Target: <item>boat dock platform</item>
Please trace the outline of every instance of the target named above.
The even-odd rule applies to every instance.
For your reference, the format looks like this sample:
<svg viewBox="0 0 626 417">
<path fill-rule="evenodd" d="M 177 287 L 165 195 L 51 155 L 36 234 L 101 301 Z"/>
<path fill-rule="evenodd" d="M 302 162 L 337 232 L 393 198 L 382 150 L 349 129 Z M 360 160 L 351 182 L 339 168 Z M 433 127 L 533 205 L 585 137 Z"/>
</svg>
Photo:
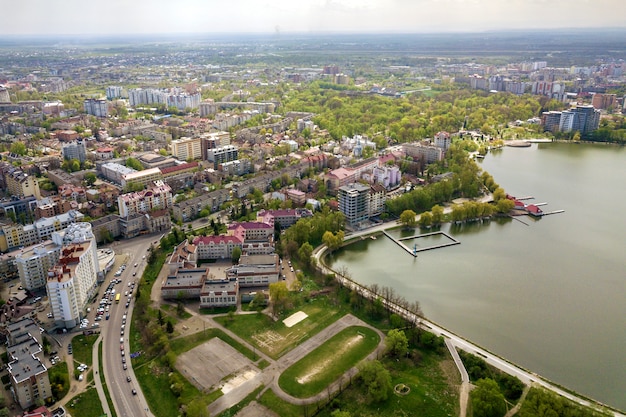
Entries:
<svg viewBox="0 0 626 417">
<path fill-rule="evenodd" d="M 416 235 L 397 239 L 385 231 L 383 231 L 383 234 L 393 241 L 410 254 L 414 257 L 417 257 L 417 253 L 420 252 L 456 245 L 461 243 L 461 242 L 445 232 L 441 231 L 433 232 L 425 234 L 420 235 Z M 451 241 L 446 243 L 426 247 L 418 248 L 416 244 L 412 249 L 402 242 L 411 239 L 416 239 L 436 235 L 443 235 Z"/>
</svg>

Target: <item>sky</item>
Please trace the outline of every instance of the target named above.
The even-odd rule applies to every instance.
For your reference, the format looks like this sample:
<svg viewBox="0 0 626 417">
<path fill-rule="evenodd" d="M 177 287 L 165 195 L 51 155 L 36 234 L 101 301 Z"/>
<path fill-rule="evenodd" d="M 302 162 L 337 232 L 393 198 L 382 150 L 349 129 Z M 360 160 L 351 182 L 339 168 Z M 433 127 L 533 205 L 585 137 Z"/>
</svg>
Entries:
<svg viewBox="0 0 626 417">
<path fill-rule="evenodd" d="M 103 0 L 0 0 L 0 35 L 77 35 L 220 33 L 291 33 L 296 32 L 399 33 L 473 32 L 514 29 L 592 28 L 626 28 L 625 0 Z"/>
</svg>

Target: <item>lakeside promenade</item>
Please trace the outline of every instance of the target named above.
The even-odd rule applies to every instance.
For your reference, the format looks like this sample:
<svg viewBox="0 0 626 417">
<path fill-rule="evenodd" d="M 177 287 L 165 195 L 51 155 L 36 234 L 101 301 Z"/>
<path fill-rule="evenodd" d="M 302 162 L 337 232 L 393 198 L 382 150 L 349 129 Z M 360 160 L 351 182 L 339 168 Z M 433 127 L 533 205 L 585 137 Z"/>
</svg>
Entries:
<svg viewBox="0 0 626 417">
<path fill-rule="evenodd" d="M 524 369 L 488 351 L 435 323 L 417 315 L 411 311 L 395 304 L 374 293 L 367 287 L 350 278 L 345 277 L 330 268 L 322 261 L 327 249 L 324 244 L 314 249 L 313 256 L 322 273 L 333 274 L 341 285 L 356 291 L 362 296 L 369 299 L 380 298 L 384 306 L 408 321 L 416 324 L 423 329 L 446 339 L 446 344 L 481 357 L 487 363 L 504 372 L 517 377 L 525 384 L 531 386 L 540 386 L 581 405 L 603 412 L 607 412 L 616 417 L 626 417 L 623 413 L 599 402 L 589 399 L 560 387 L 535 373 Z M 373 227 L 352 232 L 344 237 L 344 242 L 348 242 L 354 239 L 377 234 L 381 234 L 386 230 L 396 228 L 400 226 L 398 222 L 394 221 L 377 225 Z M 493 196 L 489 195 L 480 199 L 481 202 L 486 202 L 491 200 Z M 452 208 L 446 207 L 443 213 L 449 213 Z M 419 220 L 419 213 L 415 218 Z"/>
</svg>

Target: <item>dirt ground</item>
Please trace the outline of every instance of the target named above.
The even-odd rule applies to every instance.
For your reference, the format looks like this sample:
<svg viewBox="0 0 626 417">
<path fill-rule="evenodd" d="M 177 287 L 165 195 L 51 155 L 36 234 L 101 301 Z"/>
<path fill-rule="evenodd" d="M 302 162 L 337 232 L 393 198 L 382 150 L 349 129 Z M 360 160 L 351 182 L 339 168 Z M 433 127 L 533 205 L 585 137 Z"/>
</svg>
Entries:
<svg viewBox="0 0 626 417">
<path fill-rule="evenodd" d="M 185 376 L 201 390 L 208 388 L 210 390 L 219 386 L 221 380 L 228 375 L 234 375 L 249 370 L 253 369 L 257 372 L 256 368 L 250 360 L 229 345 L 218 338 L 214 338 L 209 341 L 181 355 L 176 362 L 176 366 L 181 372 Z"/>
</svg>

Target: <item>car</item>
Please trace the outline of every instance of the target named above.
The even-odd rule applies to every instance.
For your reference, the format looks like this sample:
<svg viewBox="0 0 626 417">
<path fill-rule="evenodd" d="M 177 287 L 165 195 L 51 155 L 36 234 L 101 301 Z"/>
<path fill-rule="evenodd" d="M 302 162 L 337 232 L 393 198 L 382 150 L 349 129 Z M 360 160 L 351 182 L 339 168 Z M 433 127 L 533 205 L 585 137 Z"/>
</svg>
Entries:
<svg viewBox="0 0 626 417">
<path fill-rule="evenodd" d="M 127 370 L 127 366 L 126 363 L 123 363 L 123 370 Z"/>
<path fill-rule="evenodd" d="M 137 395 L 137 391 L 135 389 L 131 389 L 133 390 L 131 391 L 133 395 Z"/>
<path fill-rule="evenodd" d="M 120 350 L 123 351 L 124 349 L 124 345 L 122 344 L 120 344 Z"/>
<path fill-rule="evenodd" d="M 108 312 L 105 317 L 107 321 L 108 320 L 110 319 L 110 315 Z"/>
<path fill-rule="evenodd" d="M 132 275 L 135 276 L 136 276 L 137 273 L 135 272 L 134 271 Z"/>
<path fill-rule="evenodd" d="M 49 354 L 52 356 L 57 355 L 58 352 L 56 351 L 51 351 Z"/>
<path fill-rule="evenodd" d="M 125 308 L 128 308 L 129 306 L 129 302 L 128 302 L 125 304 Z"/>
<path fill-rule="evenodd" d="M 48 313 L 47 316 L 49 318 L 53 318 L 53 313 Z"/>
<path fill-rule="evenodd" d="M 126 364 L 126 358 L 124 357 L 122 357 L 122 363 L 125 364 Z"/>
<path fill-rule="evenodd" d="M 124 357 L 125 356 L 125 352 L 123 349 L 121 352 L 121 356 Z"/>
<path fill-rule="evenodd" d="M 136 263 L 135 262 L 134 267 L 137 267 L 138 265 L 138 263 Z"/>
<path fill-rule="evenodd" d="M 123 343 L 124 341 L 123 337 L 120 337 L 120 343 Z"/>
<path fill-rule="evenodd" d="M 131 377 L 129 376 L 126 377 L 127 382 L 131 382 Z"/>
<path fill-rule="evenodd" d="M 120 331 L 120 335 L 123 336 L 124 334 L 124 330 L 123 329 Z"/>
</svg>

